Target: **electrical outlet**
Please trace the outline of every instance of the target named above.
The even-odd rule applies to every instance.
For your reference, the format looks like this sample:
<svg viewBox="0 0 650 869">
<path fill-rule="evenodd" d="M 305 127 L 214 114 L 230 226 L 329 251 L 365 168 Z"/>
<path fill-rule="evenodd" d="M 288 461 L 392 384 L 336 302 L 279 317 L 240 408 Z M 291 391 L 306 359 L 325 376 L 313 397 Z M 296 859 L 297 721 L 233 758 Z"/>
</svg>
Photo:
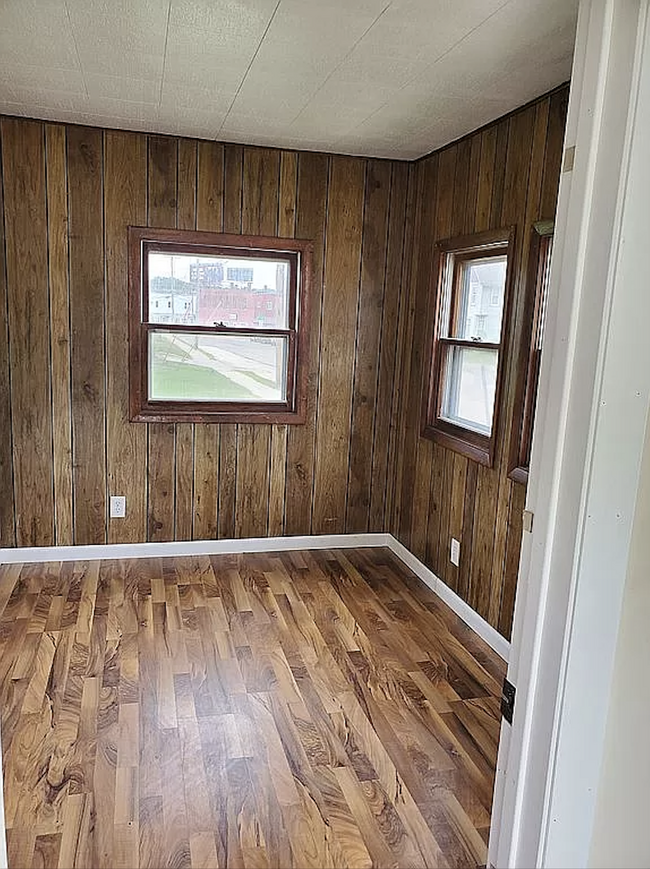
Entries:
<svg viewBox="0 0 650 869">
<path fill-rule="evenodd" d="M 110 496 L 110 518 L 125 518 L 126 514 L 126 500 L 125 496 Z"/>
<path fill-rule="evenodd" d="M 459 566 L 460 558 L 460 543 L 457 539 L 453 538 L 451 539 L 450 558 L 453 565 Z"/>
</svg>

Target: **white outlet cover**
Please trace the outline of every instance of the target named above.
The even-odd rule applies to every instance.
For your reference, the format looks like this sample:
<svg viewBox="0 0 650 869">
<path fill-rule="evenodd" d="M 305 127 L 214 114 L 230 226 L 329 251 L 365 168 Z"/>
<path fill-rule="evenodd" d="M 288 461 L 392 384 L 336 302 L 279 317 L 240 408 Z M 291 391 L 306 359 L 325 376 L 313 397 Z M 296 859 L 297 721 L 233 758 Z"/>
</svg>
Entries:
<svg viewBox="0 0 650 869">
<path fill-rule="evenodd" d="M 125 518 L 126 512 L 126 500 L 125 496 L 110 496 L 110 518 Z"/>
<path fill-rule="evenodd" d="M 457 539 L 453 538 L 451 539 L 450 558 L 451 561 L 454 565 L 459 566 L 460 558 L 460 543 Z"/>
</svg>

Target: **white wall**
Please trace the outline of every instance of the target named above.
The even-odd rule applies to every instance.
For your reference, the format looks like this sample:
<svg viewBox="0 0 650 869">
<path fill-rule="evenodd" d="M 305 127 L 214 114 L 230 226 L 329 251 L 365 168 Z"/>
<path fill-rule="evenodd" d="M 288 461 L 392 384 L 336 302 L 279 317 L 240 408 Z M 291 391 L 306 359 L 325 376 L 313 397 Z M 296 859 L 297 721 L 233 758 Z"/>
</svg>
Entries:
<svg viewBox="0 0 650 869">
<path fill-rule="evenodd" d="M 650 836 L 648 832 L 648 815 L 650 779 L 650 636 L 650 428 L 646 436 L 638 499 L 635 514 L 628 569 L 610 699 L 603 764 L 599 783 L 596 815 L 590 855 L 590 866 L 599 869 L 611 866 L 644 869 L 650 866 Z"/>
</svg>

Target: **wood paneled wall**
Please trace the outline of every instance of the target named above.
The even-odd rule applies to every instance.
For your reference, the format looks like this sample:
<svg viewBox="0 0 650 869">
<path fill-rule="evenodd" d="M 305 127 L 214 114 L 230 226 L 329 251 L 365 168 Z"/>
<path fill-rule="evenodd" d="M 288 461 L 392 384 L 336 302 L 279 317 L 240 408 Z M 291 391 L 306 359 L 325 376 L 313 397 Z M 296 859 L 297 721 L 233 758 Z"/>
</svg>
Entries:
<svg viewBox="0 0 650 869">
<path fill-rule="evenodd" d="M 0 260 L 0 546 L 156 541 L 266 535 L 384 531 L 392 508 L 396 439 L 390 435 L 399 393 L 397 340 L 403 264 L 408 258 L 415 169 L 407 163 L 290 152 L 5 118 L 1 120 Z M 304 237 L 316 242 L 307 423 L 303 426 L 148 424 L 128 422 L 126 226 L 130 224 Z M 108 520 L 108 495 L 127 495 L 127 519 Z"/>
<path fill-rule="evenodd" d="M 396 410 L 401 421 L 395 483 L 396 495 L 390 530 L 475 610 L 506 637 L 510 635 L 519 560 L 525 487 L 508 479 L 508 458 L 512 429 L 516 355 L 522 327 L 523 299 L 532 224 L 539 219 L 554 218 L 569 87 L 565 87 L 417 163 L 415 227 L 408 303 L 409 317 L 403 322 L 402 393 Z M 427 307 L 434 304 L 431 291 L 434 243 L 442 238 L 512 225 L 516 225 L 515 258 L 515 296 L 510 328 L 506 340 L 506 368 L 495 465 L 490 469 L 419 436 L 420 412 Z M 451 537 L 461 540 L 460 567 L 452 565 L 449 558 Z"/>
<path fill-rule="evenodd" d="M 522 325 L 524 285 L 532 223 L 554 217 L 568 92 L 566 86 L 415 164 L 257 148 L 4 118 L 1 123 L 0 248 L 0 546 L 157 541 L 390 530 L 505 637 L 510 633 L 518 566 L 525 488 L 507 478 L 515 377 L 514 360 Z M 128 422 L 127 299 L 126 227 L 130 224 L 302 237 L 316 242 L 307 421 L 303 426 L 150 424 Z M 496 462 L 492 470 L 419 437 L 425 315 L 431 300 L 432 247 L 439 238 L 515 224 L 516 286 Z M 108 520 L 108 495 L 127 495 L 127 519 Z M 460 568 L 448 561 L 451 536 L 461 540 Z"/>
</svg>

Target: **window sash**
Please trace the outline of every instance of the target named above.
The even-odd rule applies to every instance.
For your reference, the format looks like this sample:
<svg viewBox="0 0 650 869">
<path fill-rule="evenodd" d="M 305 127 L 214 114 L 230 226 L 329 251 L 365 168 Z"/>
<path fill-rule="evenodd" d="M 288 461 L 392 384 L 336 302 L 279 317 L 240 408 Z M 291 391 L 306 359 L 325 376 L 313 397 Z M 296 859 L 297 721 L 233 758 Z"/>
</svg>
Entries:
<svg viewBox="0 0 650 869">
<path fill-rule="evenodd" d="M 156 241 L 143 241 L 141 250 L 142 288 L 140 304 L 141 308 L 141 322 L 153 325 L 177 325 L 175 324 L 159 324 L 149 318 L 149 253 L 163 253 L 170 255 L 202 256 L 217 259 L 265 259 L 275 262 L 283 262 L 288 264 L 289 272 L 289 292 L 286 301 L 288 315 L 287 320 L 289 330 L 296 330 L 298 323 L 298 279 L 301 269 L 301 257 L 298 251 L 292 252 L 257 249 L 252 247 L 244 248 L 213 245 L 190 244 Z M 254 330 L 258 327 L 246 327 Z"/>
<path fill-rule="evenodd" d="M 177 328 L 167 324 L 141 324 L 142 330 L 141 351 L 143 355 L 141 386 L 145 406 L 161 412 L 166 408 L 178 412 L 184 409 L 205 411 L 206 407 L 211 406 L 225 412 L 233 412 L 240 406 L 245 413 L 260 408 L 270 410 L 288 411 L 294 406 L 294 398 L 297 385 L 297 368 L 296 364 L 297 342 L 296 333 L 288 330 L 260 330 L 221 328 L 195 328 L 189 327 Z M 170 333 L 203 334 L 225 336 L 241 336 L 283 338 L 287 340 L 285 383 L 284 387 L 285 399 L 278 401 L 260 401 L 194 400 L 154 399 L 150 394 L 150 380 L 152 373 L 150 354 L 150 335 L 152 333 Z"/>
<path fill-rule="evenodd" d="M 513 251 L 515 228 L 510 227 L 442 241 L 436 244 L 435 286 L 436 302 L 429 321 L 429 351 L 425 358 L 429 360 L 424 372 L 421 434 L 482 464 L 492 467 L 496 447 L 504 374 L 504 343 L 509 327 L 513 274 Z M 441 412 L 445 391 L 445 358 L 453 347 L 496 351 L 496 371 L 491 429 L 489 434 L 467 427 L 444 417 Z M 493 258 L 506 257 L 505 281 L 499 338 L 498 342 L 458 337 L 458 324 L 462 322 L 463 308 L 462 282 L 466 264 L 476 260 L 484 260 Z M 465 296 L 469 302 L 470 295 L 467 291 Z"/>
</svg>

